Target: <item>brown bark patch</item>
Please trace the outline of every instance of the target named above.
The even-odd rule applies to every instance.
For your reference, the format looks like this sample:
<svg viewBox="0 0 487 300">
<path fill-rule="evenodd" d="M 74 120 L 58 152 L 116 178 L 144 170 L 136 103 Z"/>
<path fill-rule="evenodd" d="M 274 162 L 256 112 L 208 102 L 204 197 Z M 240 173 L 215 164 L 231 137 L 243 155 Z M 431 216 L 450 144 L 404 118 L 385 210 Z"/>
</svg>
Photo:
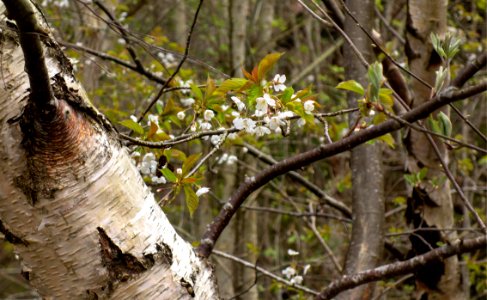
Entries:
<svg viewBox="0 0 487 300">
<path fill-rule="evenodd" d="M 135 275 L 143 272 L 147 270 L 141 262 L 136 257 L 129 253 L 123 253 L 119 247 L 112 241 L 103 228 L 97 227 L 101 249 L 102 264 L 106 267 L 109 272 L 111 278 L 121 282 L 126 281 Z"/>
</svg>

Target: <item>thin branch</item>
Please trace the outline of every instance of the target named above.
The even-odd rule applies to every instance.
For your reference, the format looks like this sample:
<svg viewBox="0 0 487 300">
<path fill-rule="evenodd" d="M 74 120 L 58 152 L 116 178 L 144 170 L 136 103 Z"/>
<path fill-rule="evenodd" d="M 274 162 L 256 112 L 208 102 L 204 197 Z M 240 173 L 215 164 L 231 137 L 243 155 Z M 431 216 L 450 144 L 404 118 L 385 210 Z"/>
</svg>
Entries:
<svg viewBox="0 0 487 300">
<path fill-rule="evenodd" d="M 225 141 L 228 135 L 228 131 L 227 133 L 224 133 L 220 140 L 212 149 L 207 155 L 200 160 L 186 176 L 186 178 L 188 178 L 194 174 L 201 166 L 206 161 L 217 151 L 221 148 L 220 147 Z"/>
<path fill-rule="evenodd" d="M 405 126 L 396 120 L 390 119 L 382 123 L 357 132 L 352 135 L 334 143 L 323 145 L 305 152 L 287 158 L 265 169 L 251 180 L 243 183 L 238 188 L 223 207 L 219 214 L 208 227 L 201 240 L 201 244 L 197 249 L 198 254 L 203 257 L 209 256 L 217 240 L 239 207 L 252 192 L 261 187 L 276 177 L 301 167 L 317 161 L 351 149 L 370 140 L 399 129 Z M 467 98 L 487 90 L 487 80 L 477 85 L 456 91 L 449 89 L 445 92 L 441 93 L 430 100 L 403 114 L 401 118 L 409 122 L 413 122 L 426 117 L 432 112 L 449 103 L 459 100 Z"/>
<path fill-rule="evenodd" d="M 472 123 L 467 119 L 467 117 L 462 114 L 453 104 L 449 104 L 449 105 L 462 120 L 479 136 L 485 141 L 483 142 L 487 142 L 487 137 Z"/>
<path fill-rule="evenodd" d="M 376 5 L 374 5 L 375 12 L 381 21 L 385 26 L 399 41 L 402 45 L 405 45 L 406 43 L 405 39 L 395 30 L 385 17 L 381 13 Z"/>
<path fill-rule="evenodd" d="M 487 61 L 487 53 L 485 52 L 484 52 L 473 61 L 467 64 L 457 75 L 452 81 L 451 84 L 452 86 L 460 88 L 461 87 L 480 70 L 484 68 L 485 68 Z"/>
<path fill-rule="evenodd" d="M 324 200 L 325 204 L 326 204 L 336 209 L 342 213 L 345 217 L 351 218 L 352 214 L 351 210 L 346 205 L 341 202 L 330 196 L 317 186 L 308 180 L 298 173 L 294 171 L 290 171 L 287 175 L 291 178 L 305 187 L 319 198 Z M 247 148 L 249 153 L 260 160 L 268 164 L 273 165 L 279 163 L 269 155 L 259 150 L 253 146 L 246 143 L 243 145 Z"/>
<path fill-rule="evenodd" d="M 445 259 L 455 255 L 473 251 L 479 249 L 485 248 L 487 244 L 487 240 L 486 235 L 471 239 L 459 240 L 450 245 L 443 246 L 405 261 L 397 262 L 372 269 L 351 275 L 345 275 L 329 284 L 315 299 L 331 299 L 341 292 L 363 284 L 397 276 L 411 273 L 420 268 L 434 261 Z"/>
<path fill-rule="evenodd" d="M 132 60 L 135 64 L 137 69 L 141 72 L 145 72 L 145 67 L 143 66 L 134 49 L 131 45 L 131 41 L 127 33 L 128 32 L 120 23 L 103 3 L 97 0 L 93 2 L 96 5 L 105 13 L 115 26 L 122 36 L 125 42 L 125 47 L 127 50 Z M 108 24 L 111 25 L 113 24 Z"/>
<path fill-rule="evenodd" d="M 462 190 L 458 183 L 449 169 L 447 164 L 442 155 L 438 147 L 433 139 L 430 135 L 426 135 L 430 144 L 431 144 L 437 157 L 440 161 L 443 168 L 447 176 L 452 183 L 455 189 L 462 200 L 464 204 L 467 208 L 473 215 L 479 225 L 483 229 L 484 233 L 487 233 L 487 228 L 484 222 L 465 195 Z"/>
<path fill-rule="evenodd" d="M 239 132 L 240 130 L 233 127 L 226 129 L 221 129 L 209 131 L 204 131 L 196 133 L 185 134 L 170 140 L 160 142 L 156 142 L 144 141 L 119 132 L 119 136 L 124 139 L 130 141 L 131 145 L 136 145 L 143 146 L 149 148 L 167 148 L 175 145 L 184 143 L 193 140 L 206 136 L 219 135 L 230 133 Z"/>
<path fill-rule="evenodd" d="M 166 81 L 162 78 L 154 73 L 149 71 L 144 68 L 141 69 L 136 66 L 131 64 L 126 61 L 113 56 L 111 56 L 105 53 L 101 52 L 79 45 L 66 42 L 60 42 L 60 45 L 69 48 L 85 52 L 97 57 L 101 58 L 101 59 L 113 62 L 140 74 L 144 76 L 150 80 L 156 82 L 163 85 Z"/>
<path fill-rule="evenodd" d="M 346 5 L 343 0 L 339 0 L 341 1 L 346 13 L 352 18 L 355 23 L 366 35 L 385 56 L 389 59 L 399 68 L 406 73 L 414 78 L 423 85 L 428 88 L 433 89 L 433 87 L 427 82 L 426 81 L 415 74 L 411 72 L 402 66 L 397 62 L 385 51 L 368 30 L 363 27 Z"/>
<path fill-rule="evenodd" d="M 382 112 L 386 114 L 389 118 L 396 120 L 404 125 L 413 129 L 417 131 L 421 132 L 438 137 L 442 139 L 450 141 L 463 146 L 477 151 L 481 153 L 487 154 L 487 150 L 474 145 L 469 144 L 459 140 L 432 131 L 427 129 L 423 126 L 418 126 L 407 121 L 384 110 Z"/>
<path fill-rule="evenodd" d="M 229 254 L 218 250 L 214 250 L 215 255 L 231 260 L 251 269 L 256 270 L 266 276 L 276 281 L 285 285 L 312 295 L 318 295 L 318 292 L 301 285 L 291 283 L 291 282 L 270 272 L 263 268 L 242 259 Z"/>
<path fill-rule="evenodd" d="M 345 17 L 339 5 L 336 1 L 337 0 L 322 0 L 322 2 L 332 13 L 335 17 L 336 18 L 335 22 L 342 28 L 345 22 Z"/>
<path fill-rule="evenodd" d="M 151 101 L 147 107 L 142 114 L 138 118 L 137 122 L 140 122 L 149 111 L 152 107 L 157 101 L 163 93 L 165 89 L 169 86 L 169 84 L 175 77 L 178 73 L 188 56 L 191 43 L 191 40 L 198 16 L 204 0 L 200 0 L 194 16 L 192 24 L 188 33 L 184 54 L 181 60 L 177 66 L 175 70 L 161 88 L 155 97 Z"/>
<path fill-rule="evenodd" d="M 15 20 L 19 31 L 18 31 L 21 47 L 24 55 L 25 67 L 26 72 L 29 78 L 29 82 L 30 86 L 32 103 L 41 110 L 42 115 L 47 115 L 56 108 L 55 99 L 45 61 L 44 51 L 42 47 L 41 37 L 44 39 L 51 40 L 47 30 L 38 20 L 36 10 L 30 0 L 3 0 L 8 14 L 8 18 Z"/>
<path fill-rule="evenodd" d="M 310 228 L 325 250 L 325 251 L 330 257 L 335 268 L 339 275 L 343 272 L 343 271 L 342 267 L 338 261 L 338 260 L 329 246 L 318 231 L 315 224 L 315 222 L 312 218 L 312 221 L 308 222 L 307 223 L 308 227 Z"/>
<path fill-rule="evenodd" d="M 352 222 L 351 219 L 337 216 L 332 214 L 316 212 L 301 212 L 289 211 L 268 207 L 253 207 L 242 205 L 242 208 L 250 210 L 263 212 L 276 214 L 287 215 L 295 217 L 312 217 L 310 216 L 317 217 L 335 219 L 339 221 L 350 223 Z"/>
</svg>

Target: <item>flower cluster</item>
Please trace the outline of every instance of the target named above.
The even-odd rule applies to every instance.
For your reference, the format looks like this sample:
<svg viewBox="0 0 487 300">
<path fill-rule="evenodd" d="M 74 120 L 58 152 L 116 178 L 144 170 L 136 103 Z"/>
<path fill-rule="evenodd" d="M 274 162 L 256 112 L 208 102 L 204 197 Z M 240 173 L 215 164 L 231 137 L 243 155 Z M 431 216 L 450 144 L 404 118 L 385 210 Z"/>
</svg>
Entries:
<svg viewBox="0 0 487 300">
<path fill-rule="evenodd" d="M 151 178 L 152 183 L 158 184 L 162 184 L 166 183 L 166 179 L 162 176 L 157 176 L 156 174 L 157 168 L 158 162 L 157 164 L 156 158 L 154 154 L 149 152 L 144 155 L 141 162 L 138 166 L 139 171 L 144 175 L 150 176 Z"/>
</svg>

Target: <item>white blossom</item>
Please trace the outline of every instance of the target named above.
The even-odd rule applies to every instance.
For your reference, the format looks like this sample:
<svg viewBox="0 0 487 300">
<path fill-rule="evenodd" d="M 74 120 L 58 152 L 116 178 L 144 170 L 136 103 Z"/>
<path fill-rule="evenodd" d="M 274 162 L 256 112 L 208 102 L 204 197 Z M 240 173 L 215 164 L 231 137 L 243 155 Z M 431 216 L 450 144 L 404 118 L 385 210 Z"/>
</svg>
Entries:
<svg viewBox="0 0 487 300">
<path fill-rule="evenodd" d="M 149 114 L 148 116 L 148 120 L 147 125 L 150 126 L 151 124 L 151 122 L 157 125 L 158 125 L 158 116 L 153 114 Z"/>
<path fill-rule="evenodd" d="M 221 105 L 221 108 L 224 113 L 226 110 L 228 110 L 229 106 L 227 105 Z"/>
<path fill-rule="evenodd" d="M 290 118 L 294 116 L 294 113 L 291 111 L 285 111 L 283 112 L 279 112 L 278 117 L 281 119 L 286 119 Z"/>
<path fill-rule="evenodd" d="M 157 184 L 165 184 L 166 182 L 166 181 L 165 177 L 161 176 L 160 177 L 154 176 L 152 176 L 151 179 L 152 183 Z"/>
<path fill-rule="evenodd" d="M 303 104 L 304 108 L 304 109 L 307 114 L 312 114 L 312 112 L 315 108 L 314 105 L 314 101 L 310 100 L 307 101 L 305 101 L 304 106 Z"/>
<path fill-rule="evenodd" d="M 194 81 L 190 80 L 185 81 L 179 80 L 179 85 L 180 87 L 189 88 L 190 86 L 193 82 Z M 184 89 L 180 91 L 184 94 L 189 94 L 190 92 L 190 90 L 188 89 Z"/>
<path fill-rule="evenodd" d="M 296 270 L 293 268 L 289 266 L 289 267 L 285 268 L 287 269 L 282 270 L 282 274 L 287 278 L 289 279 L 295 275 L 296 274 Z"/>
<path fill-rule="evenodd" d="M 238 111 L 243 111 L 241 110 L 245 109 L 245 105 L 238 97 L 234 96 L 232 96 L 231 99 L 237 106 Z"/>
<path fill-rule="evenodd" d="M 255 129 L 255 134 L 260 137 L 271 133 L 270 129 L 264 126 L 257 126 Z"/>
<path fill-rule="evenodd" d="M 176 168 L 176 174 L 178 175 L 182 175 L 182 168 L 178 168 L 177 170 Z"/>
<path fill-rule="evenodd" d="M 203 122 L 200 120 L 198 120 L 200 127 L 201 130 L 210 130 L 212 127 L 211 123 L 207 122 Z"/>
<path fill-rule="evenodd" d="M 231 140 L 235 140 L 237 137 L 238 136 L 237 133 L 233 132 L 233 133 L 228 134 L 228 137 L 227 138 Z"/>
<path fill-rule="evenodd" d="M 252 119 L 248 118 L 242 118 L 238 117 L 233 120 L 233 125 L 234 125 L 236 129 L 243 130 L 243 129 L 248 133 L 253 133 L 255 129 L 256 123 Z"/>
<path fill-rule="evenodd" d="M 218 145 L 216 144 L 220 143 L 221 139 L 222 139 L 221 135 L 212 135 L 210 139 L 210 142 L 214 145 Z"/>
<path fill-rule="evenodd" d="M 303 271 L 303 275 L 306 275 L 310 268 L 311 267 L 310 264 L 308 264 L 304 266 Z"/>
<path fill-rule="evenodd" d="M 282 75 L 276 74 L 273 80 L 273 85 L 274 89 L 276 92 L 283 91 L 287 88 L 286 87 L 284 84 L 286 80 L 286 76 L 284 75 Z"/>
<path fill-rule="evenodd" d="M 267 122 L 268 125 L 271 130 L 276 131 L 280 126 L 285 124 L 280 117 L 276 116 L 272 116 Z"/>
<path fill-rule="evenodd" d="M 196 192 L 196 196 L 199 197 L 204 194 L 208 193 L 210 189 L 207 187 L 203 187 L 199 188 Z"/>
<path fill-rule="evenodd" d="M 299 252 L 292 249 L 288 249 L 287 254 L 290 256 L 295 256 L 299 255 Z"/>
<path fill-rule="evenodd" d="M 297 284 L 300 285 L 303 281 L 303 277 L 299 275 L 298 275 L 294 277 L 289 281 L 293 284 Z"/>
<path fill-rule="evenodd" d="M 207 121 L 211 121 L 211 120 L 215 115 L 213 111 L 211 110 L 205 110 L 204 114 L 202 115 L 204 115 L 204 119 Z"/>
<path fill-rule="evenodd" d="M 300 118 L 297 122 L 297 126 L 300 127 L 304 126 L 306 122 L 304 119 Z"/>
<path fill-rule="evenodd" d="M 131 115 L 130 118 L 132 120 L 135 122 L 137 122 L 137 117 L 135 115 Z"/>
<path fill-rule="evenodd" d="M 150 153 L 146 153 L 142 159 L 141 163 L 139 167 L 140 172 L 144 175 L 148 175 L 155 174 L 157 169 L 157 161 L 155 160 L 155 156 L 154 154 L 149 152 Z"/>
<path fill-rule="evenodd" d="M 188 107 L 194 104 L 195 103 L 195 99 L 193 98 L 185 98 L 180 100 L 182 105 L 186 107 Z"/>
<path fill-rule="evenodd" d="M 268 106 L 274 107 L 276 104 L 274 99 L 272 99 L 270 95 L 266 93 L 265 93 L 263 97 L 258 97 L 256 100 L 256 109 L 255 116 L 260 117 L 266 114 L 267 114 Z"/>
<path fill-rule="evenodd" d="M 181 111 L 177 113 L 177 117 L 179 120 L 183 120 L 185 117 L 185 112 L 183 111 Z"/>
</svg>

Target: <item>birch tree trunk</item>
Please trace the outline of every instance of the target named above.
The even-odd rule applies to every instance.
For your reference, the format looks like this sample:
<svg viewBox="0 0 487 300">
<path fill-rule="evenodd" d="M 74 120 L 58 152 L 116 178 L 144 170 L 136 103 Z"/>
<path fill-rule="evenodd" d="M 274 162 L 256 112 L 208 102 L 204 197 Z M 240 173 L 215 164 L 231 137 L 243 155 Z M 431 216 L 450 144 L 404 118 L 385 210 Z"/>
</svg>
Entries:
<svg viewBox="0 0 487 300">
<path fill-rule="evenodd" d="M 382 151 L 380 142 L 371 145 L 365 144 L 355 148 L 351 152 L 352 188 L 352 204 L 353 214 L 352 235 L 345 265 L 345 274 L 353 274 L 377 266 L 381 259 L 384 240 L 384 199 L 383 190 Z M 370 41 L 348 15 L 345 22 L 345 30 L 359 50 L 368 61 L 372 60 L 373 54 Z M 363 1 L 351 0 L 346 2 L 351 11 L 362 25 L 370 31 L 373 24 L 373 8 L 375 4 L 372 0 Z M 365 86 L 367 71 L 350 48 L 345 45 L 346 71 L 347 77 L 358 81 Z M 372 299 L 375 284 L 371 283 L 340 294 L 339 299 Z M 357 97 L 352 95 L 349 99 L 349 106 L 357 107 Z M 349 121 L 352 126 L 355 122 L 356 116 Z"/>
<path fill-rule="evenodd" d="M 453 210 L 449 181 L 447 180 L 435 187 L 430 182 L 441 182 L 441 178 L 446 179 L 438 157 L 426 136 L 422 133 L 410 131 L 405 141 L 409 154 L 408 167 L 410 172 L 417 173 L 423 167 L 428 169 L 427 175 L 420 185 L 414 188 L 412 194 L 408 200 L 408 221 L 412 223 L 415 228 L 450 228 L 454 227 Z M 430 41 L 430 33 L 434 32 L 440 36 L 446 34 L 447 18 L 447 0 L 424 1 L 416 0 L 409 0 L 408 5 L 408 19 L 406 37 L 407 41 L 406 48 L 410 69 L 415 74 L 433 86 L 435 81 L 435 72 L 442 63 L 441 58 L 434 50 Z M 416 277 L 419 283 L 419 292 L 429 294 L 428 299 L 464 299 L 461 290 L 457 257 L 453 256 L 444 261 L 429 265 L 417 272 Z M 439 242 L 446 243 L 452 241 L 456 238 L 456 233 L 451 231 L 443 234 L 436 233 L 425 233 L 409 237 L 413 248 L 411 255 L 421 254 L 437 247 Z M 411 88 L 414 95 L 412 103 L 413 108 L 424 103 L 432 97 L 432 90 L 417 80 L 412 80 Z M 448 155 L 442 142 L 434 139 L 444 161 L 448 162 Z M 449 112 L 444 109 L 445 114 Z"/>
<path fill-rule="evenodd" d="M 189 299 L 194 295 L 199 299 L 218 299 L 212 269 L 205 261 L 196 256 L 191 245 L 181 239 L 170 224 L 118 139 L 116 132 L 91 105 L 82 87 L 73 76 L 69 62 L 49 34 L 46 24 L 40 24 L 41 16 L 30 1 L 4 0 L 10 18 L 17 20 L 17 29 L 13 30 L 12 21 L 7 26 L 4 7 L 0 2 L 0 47 L 1 51 L 0 114 L 0 223 L 7 240 L 14 244 L 21 261 L 23 275 L 43 298 L 76 299 Z M 40 91 L 53 95 L 50 99 L 43 99 Z M 42 86 L 43 73 L 50 85 Z M 38 51 L 41 55 L 31 56 L 32 51 Z"/>
</svg>

